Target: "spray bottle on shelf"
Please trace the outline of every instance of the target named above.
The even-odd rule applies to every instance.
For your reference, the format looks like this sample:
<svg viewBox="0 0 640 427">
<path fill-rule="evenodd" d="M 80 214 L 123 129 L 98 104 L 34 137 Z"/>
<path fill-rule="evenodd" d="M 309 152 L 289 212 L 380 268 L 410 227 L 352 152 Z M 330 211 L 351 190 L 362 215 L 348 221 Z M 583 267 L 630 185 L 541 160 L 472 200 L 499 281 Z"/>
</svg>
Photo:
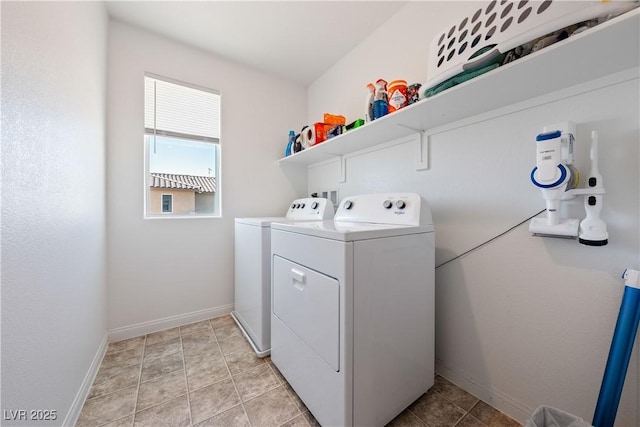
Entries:
<svg viewBox="0 0 640 427">
<path fill-rule="evenodd" d="M 374 99 L 373 112 L 373 120 L 380 118 L 384 116 L 388 113 L 388 105 L 387 82 L 382 79 L 378 79 L 375 84 L 376 88 Z"/>
<path fill-rule="evenodd" d="M 373 120 L 373 108 L 375 91 L 375 87 L 372 83 L 368 83 L 367 88 L 368 92 L 366 97 L 365 118 L 365 122 L 369 122 Z"/>
</svg>

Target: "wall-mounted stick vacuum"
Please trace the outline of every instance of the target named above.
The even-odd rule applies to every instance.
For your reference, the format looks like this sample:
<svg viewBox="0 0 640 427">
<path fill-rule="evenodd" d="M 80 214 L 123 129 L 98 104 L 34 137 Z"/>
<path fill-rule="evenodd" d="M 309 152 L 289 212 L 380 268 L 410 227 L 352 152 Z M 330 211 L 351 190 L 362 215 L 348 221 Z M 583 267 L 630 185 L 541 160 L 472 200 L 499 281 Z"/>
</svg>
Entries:
<svg viewBox="0 0 640 427">
<path fill-rule="evenodd" d="M 575 124 L 571 122 L 567 122 L 544 128 L 543 132 L 536 137 L 536 165 L 533 169 L 530 177 L 533 184 L 540 188 L 546 203 L 547 218 L 534 218 L 530 223 L 529 231 L 536 236 L 573 238 L 578 237 L 580 243 L 591 246 L 602 246 L 608 244 L 608 234 L 606 230 L 606 223 L 600 219 L 600 212 L 602 208 L 604 190 L 602 177 L 598 171 L 597 156 L 598 134 L 593 130 L 591 137 L 592 141 L 590 154 L 591 160 L 591 170 L 587 181 L 589 186 L 585 188 L 576 188 L 579 180 L 579 173 L 573 165 L 574 161 L 573 145 L 575 140 L 576 128 Z M 585 196 L 585 204 L 586 218 L 581 221 L 577 219 L 560 218 L 560 206 L 562 201 L 572 199 L 579 195 Z"/>
</svg>

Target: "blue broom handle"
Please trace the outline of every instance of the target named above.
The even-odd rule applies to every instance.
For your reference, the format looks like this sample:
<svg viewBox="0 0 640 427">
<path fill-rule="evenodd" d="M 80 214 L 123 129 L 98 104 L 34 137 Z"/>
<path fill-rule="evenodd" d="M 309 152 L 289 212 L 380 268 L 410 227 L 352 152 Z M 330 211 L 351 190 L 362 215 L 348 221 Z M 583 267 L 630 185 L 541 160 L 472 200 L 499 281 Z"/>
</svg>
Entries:
<svg viewBox="0 0 640 427">
<path fill-rule="evenodd" d="M 627 269 L 622 276 L 625 281 L 625 288 L 606 366 L 593 420 L 593 427 L 613 427 L 634 343 L 640 320 L 640 272 L 635 270 Z"/>
</svg>

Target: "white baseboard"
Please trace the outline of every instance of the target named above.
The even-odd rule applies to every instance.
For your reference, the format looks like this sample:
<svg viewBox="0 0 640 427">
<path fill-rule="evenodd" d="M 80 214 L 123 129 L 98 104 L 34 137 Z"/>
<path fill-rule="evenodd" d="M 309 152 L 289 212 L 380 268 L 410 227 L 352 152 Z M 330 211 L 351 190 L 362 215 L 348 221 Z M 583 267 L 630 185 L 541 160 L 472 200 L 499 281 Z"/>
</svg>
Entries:
<svg viewBox="0 0 640 427">
<path fill-rule="evenodd" d="M 108 338 L 109 342 L 114 342 L 145 335 L 151 333 L 160 331 L 196 322 L 229 314 L 234 308 L 233 304 L 229 304 L 223 306 L 172 316 L 166 318 L 144 322 L 137 324 L 113 329 L 108 331 Z"/>
<path fill-rule="evenodd" d="M 436 373 L 462 388 L 488 404 L 506 414 L 521 423 L 523 423 L 530 418 L 535 409 L 526 405 L 514 398 L 486 384 L 481 383 L 478 379 L 458 368 L 448 365 L 443 360 L 437 360 L 435 364 Z"/>
<path fill-rule="evenodd" d="M 68 426 L 73 427 L 76 423 L 96 376 L 108 347 L 108 336 L 106 332 L 102 341 L 92 361 L 88 371 L 84 379 L 62 424 L 62 426 Z"/>
</svg>

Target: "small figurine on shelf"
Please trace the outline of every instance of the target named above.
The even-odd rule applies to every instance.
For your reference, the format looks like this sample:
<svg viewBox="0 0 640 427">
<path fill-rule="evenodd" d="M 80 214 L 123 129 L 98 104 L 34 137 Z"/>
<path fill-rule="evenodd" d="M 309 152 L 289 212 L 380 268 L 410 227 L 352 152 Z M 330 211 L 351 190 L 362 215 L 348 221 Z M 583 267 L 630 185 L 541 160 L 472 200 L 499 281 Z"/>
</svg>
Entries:
<svg viewBox="0 0 640 427">
<path fill-rule="evenodd" d="M 409 86 L 407 90 L 408 103 L 409 105 L 419 101 L 420 97 L 420 93 L 419 93 L 421 85 L 420 83 L 414 83 Z"/>
<path fill-rule="evenodd" d="M 303 150 L 302 143 L 301 144 L 302 134 L 298 134 L 296 135 L 295 136 L 295 140 L 293 148 L 293 152 L 296 153 L 297 153 Z"/>
</svg>

